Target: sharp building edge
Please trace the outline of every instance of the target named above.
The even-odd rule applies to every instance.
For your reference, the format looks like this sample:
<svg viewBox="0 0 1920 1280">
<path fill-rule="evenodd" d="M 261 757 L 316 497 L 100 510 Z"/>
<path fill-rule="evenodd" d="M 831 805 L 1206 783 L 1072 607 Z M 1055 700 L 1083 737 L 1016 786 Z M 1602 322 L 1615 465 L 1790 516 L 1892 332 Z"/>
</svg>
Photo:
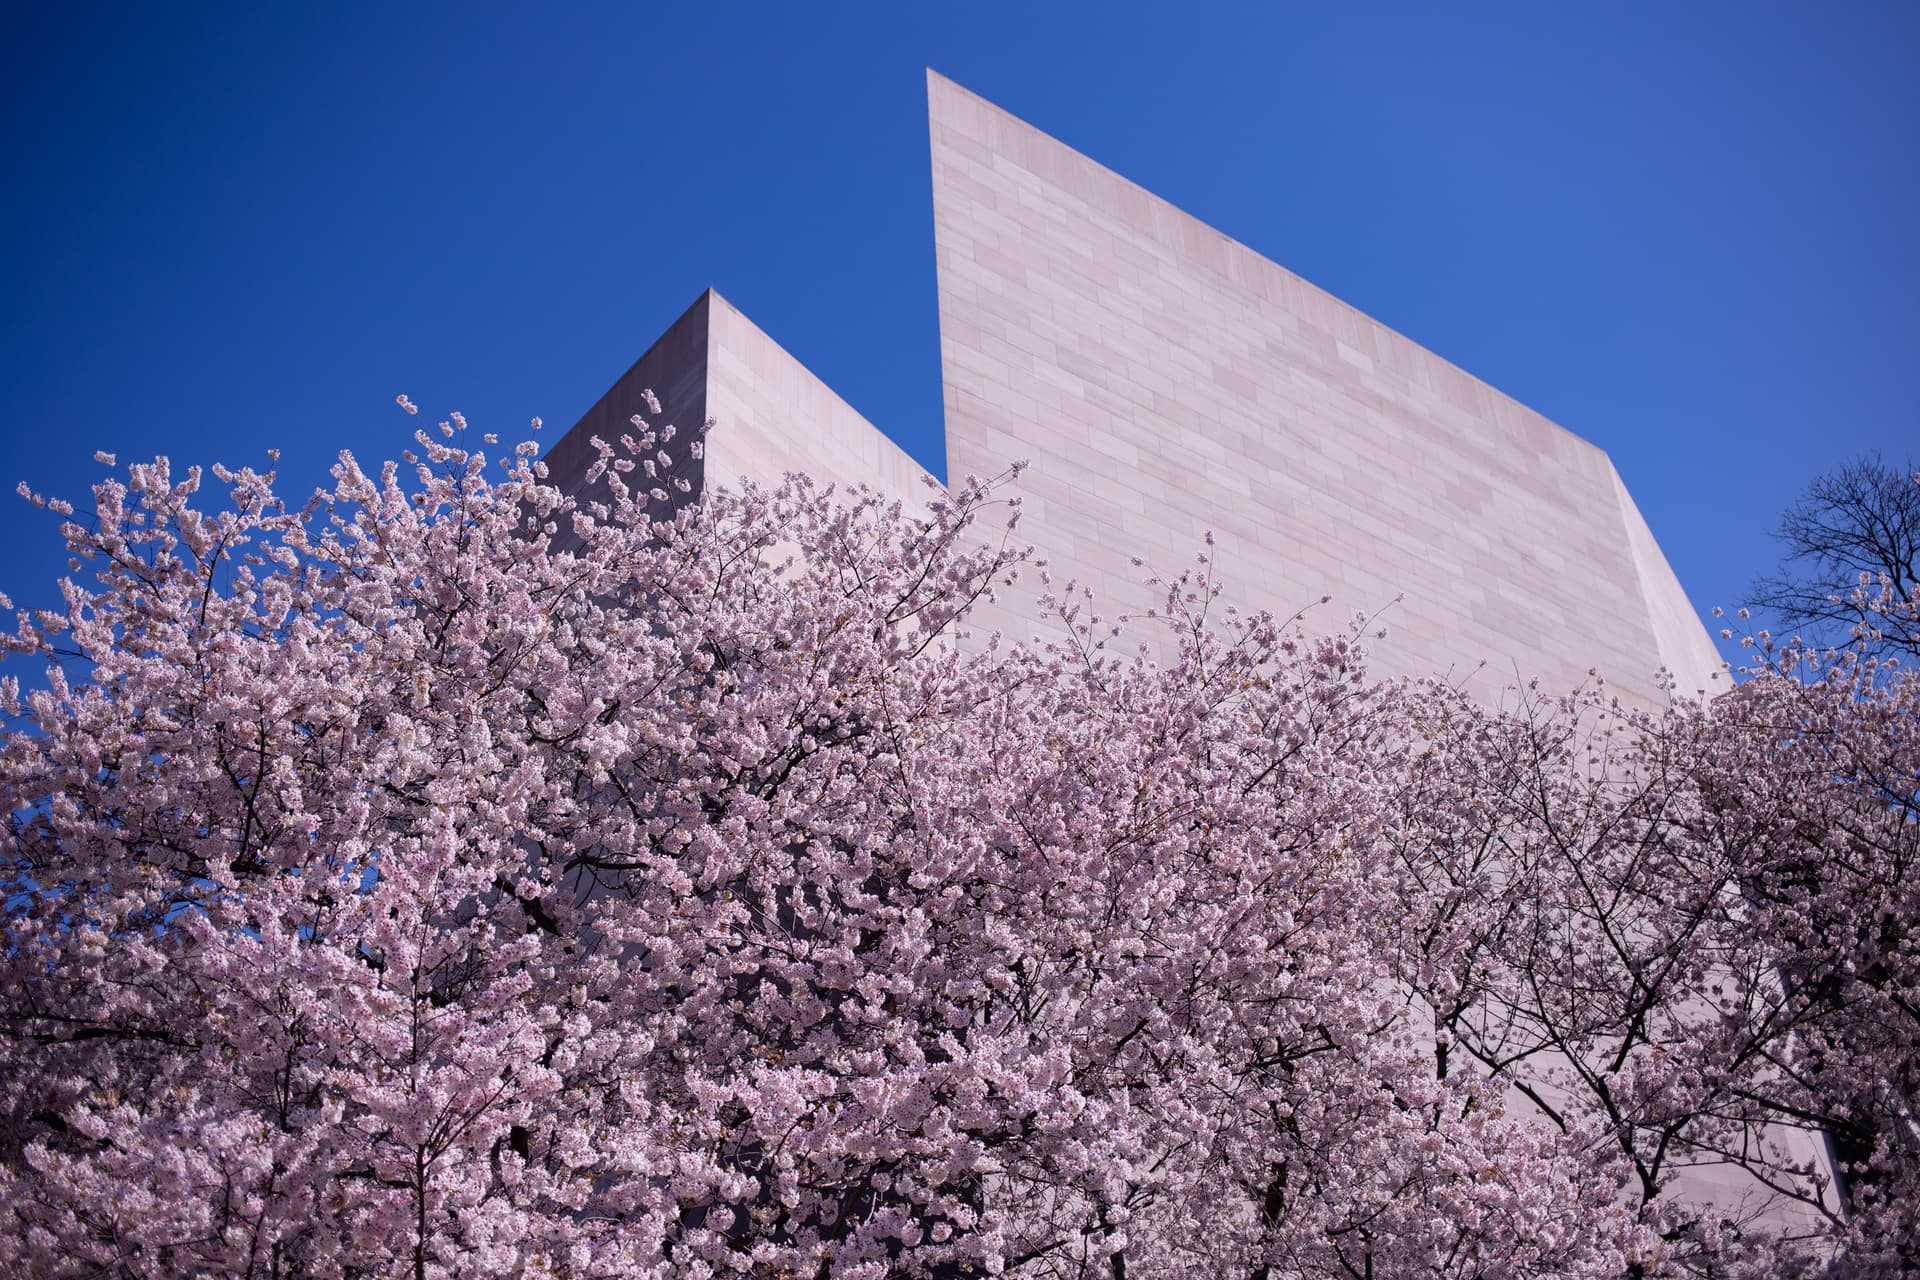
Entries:
<svg viewBox="0 0 1920 1280">
<path fill-rule="evenodd" d="M 613 442 L 633 431 L 632 418 L 641 414 L 652 426 L 676 425 L 676 437 L 665 449 L 674 460 L 670 475 L 689 481 L 690 493 L 681 501 L 696 502 L 709 478 L 722 485 L 747 480 L 766 486 L 777 485 L 788 472 L 805 472 L 820 482 L 844 487 L 862 484 L 914 504 L 929 497 L 927 474 L 902 450 L 715 291 L 708 288 L 599 399 L 545 456 L 550 475 L 569 493 L 583 490 L 586 472 L 598 455 L 593 439 Z M 711 419 L 715 425 L 698 460 L 685 449 L 695 428 Z M 644 401 L 650 390 L 661 407 L 656 415 Z"/>
</svg>

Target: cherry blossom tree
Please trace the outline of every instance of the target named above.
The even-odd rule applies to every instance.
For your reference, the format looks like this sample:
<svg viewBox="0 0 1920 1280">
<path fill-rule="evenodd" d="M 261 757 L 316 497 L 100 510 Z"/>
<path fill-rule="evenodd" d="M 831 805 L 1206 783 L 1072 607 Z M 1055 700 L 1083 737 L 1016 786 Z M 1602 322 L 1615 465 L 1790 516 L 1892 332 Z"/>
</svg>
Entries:
<svg viewBox="0 0 1920 1280">
<path fill-rule="evenodd" d="M 1920 1254 L 1920 907 L 1920 681 L 1910 669 L 1872 659 L 1877 637 L 1865 636 L 1862 646 L 1833 660 L 1809 651 L 1789 651 L 1713 715 L 1697 717 L 1689 743 L 1703 824 L 1740 897 L 1728 944 L 1775 966 L 1774 1000 L 1793 1029 L 1791 1041 L 1766 1041 L 1766 1070 L 1745 1083 L 1750 1101 L 1772 1114 L 1818 1128 L 1830 1142 L 1845 1221 L 1846 1258 L 1857 1271 L 1908 1274 Z"/>
<path fill-rule="evenodd" d="M 1711 704 L 1680 703 L 1661 714 L 1626 712 L 1597 689 L 1524 714 L 1501 714 L 1460 699 L 1439 721 L 1422 708 L 1423 766 L 1404 795 L 1398 832 L 1408 923 L 1400 975 L 1432 1020 L 1440 1072 L 1465 1064 L 1519 1093 L 1556 1129 L 1595 1126 L 1608 1136 L 1644 1235 L 1629 1271 L 1783 1274 L 1835 1266 L 1839 1275 L 1907 1274 L 1915 1254 L 1919 979 L 1916 939 L 1920 680 L 1863 647 L 1837 656 L 1792 649 L 1760 662 L 1738 688 Z"/>
<path fill-rule="evenodd" d="M 1897 1275 L 1915 1226 L 1914 682 L 1845 663 L 1808 681 L 1773 673 L 1718 704 L 1631 718 L 1599 697 L 1495 712 L 1438 683 L 1369 678 L 1359 624 L 1328 638 L 1228 604 L 1204 555 L 1148 617 L 1110 621 L 1071 583 L 1045 598 L 1060 641 L 1030 649 L 962 635 L 970 605 L 1020 569 L 1005 487 L 968 480 L 919 509 L 809 483 L 690 492 L 702 436 L 638 418 L 571 493 L 554 487 L 530 444 L 490 463 L 457 416 L 373 475 L 343 455 L 329 490 L 293 507 L 255 470 L 175 473 L 163 459 L 112 471 L 65 533 L 78 567 L 60 612 L 24 617 L 7 644 L 45 683 L 0 689 L 17 724 L 0 751 L 8 823 L 0 1051 L 0 1257 L 30 1274 L 144 1276 L 1618 1276 L 1802 1269 Z M 1684 1168 L 1737 1165 L 1754 1199 L 1721 1213 L 1680 1193 Z M 1786 1139 L 1833 1133 L 1844 1187 Z M 1179 639 L 1169 666 L 1133 654 L 1146 627 Z"/>
</svg>

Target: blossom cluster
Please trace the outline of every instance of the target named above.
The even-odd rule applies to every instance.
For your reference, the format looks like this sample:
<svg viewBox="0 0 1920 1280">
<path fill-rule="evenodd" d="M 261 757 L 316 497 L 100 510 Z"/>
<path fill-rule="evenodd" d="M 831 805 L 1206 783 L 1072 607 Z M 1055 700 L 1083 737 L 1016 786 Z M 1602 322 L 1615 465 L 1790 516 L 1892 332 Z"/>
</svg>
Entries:
<svg viewBox="0 0 1920 1280">
<path fill-rule="evenodd" d="M 65 537 L 92 577 L 3 641 L 47 672 L 31 689 L 7 678 L 0 968 L 0 1261 L 33 1275 L 483 1276 L 1581 1276 L 1900 1272 L 1916 1231 L 1920 853 L 1914 820 L 1920 687 L 1906 674 L 1843 662 L 1806 680 L 1766 674 L 1720 702 L 1634 717 L 1596 695 L 1482 708 L 1442 682 L 1371 679 L 1360 637 L 1227 608 L 1207 560 L 1168 580 L 1154 617 L 1108 622 L 1070 585 L 1048 599 L 1059 642 L 1025 647 L 960 635 L 981 596 L 1017 588 L 1003 486 L 968 480 L 919 509 L 793 477 L 777 488 L 691 489 L 701 436 L 637 420 L 574 493 L 554 487 L 530 445 L 492 462 L 459 432 L 418 434 L 418 456 L 370 474 L 343 454 L 329 490 L 293 507 L 255 470 L 175 473 L 164 459 L 113 471 Z M 1180 638 L 1170 665 L 1126 655 L 1148 626 Z M 1697 1168 L 1739 1173 L 1718 1203 L 1686 1192 Z M 1817 1134 L 1837 1134 L 1832 1160 L 1799 1155 Z"/>
</svg>

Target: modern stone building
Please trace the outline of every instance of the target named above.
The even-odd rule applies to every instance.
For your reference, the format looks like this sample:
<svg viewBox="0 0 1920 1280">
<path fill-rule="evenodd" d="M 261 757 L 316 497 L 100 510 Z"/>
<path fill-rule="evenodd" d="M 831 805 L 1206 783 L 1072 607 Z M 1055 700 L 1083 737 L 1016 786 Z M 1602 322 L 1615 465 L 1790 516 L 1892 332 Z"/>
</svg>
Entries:
<svg viewBox="0 0 1920 1280">
<path fill-rule="evenodd" d="M 1378 614 L 1390 635 L 1372 648 L 1376 669 L 1397 674 L 1447 673 L 1487 699 L 1534 679 L 1550 695 L 1591 683 L 1595 671 L 1629 704 L 1659 705 L 1663 668 L 1682 694 L 1713 690 L 1727 679 L 1703 626 L 1605 453 L 1398 333 L 946 79 L 928 75 L 948 474 L 994 475 L 1025 457 L 1021 534 L 1060 578 L 1088 584 L 1111 613 L 1153 605 L 1133 556 L 1176 571 L 1214 534 L 1218 569 L 1234 599 L 1285 615 L 1332 596 L 1307 624 L 1337 630 L 1354 613 Z M 708 292 L 626 373 L 547 457 L 563 485 L 594 457 L 588 437 L 617 438 L 652 388 L 669 422 L 713 421 L 702 462 L 682 458 L 677 470 L 692 483 L 777 482 L 790 470 L 842 484 L 863 483 L 917 504 L 928 496 L 921 467 L 717 293 Z M 1043 640 L 1047 629 L 1028 593 L 1013 589 L 973 618 L 974 633 Z M 1744 1173 L 1703 1167 L 1686 1176 L 1690 1194 L 1731 1204 L 1757 1191 Z M 1813 1154 L 1805 1135 L 1780 1135 L 1800 1159 Z"/>
<path fill-rule="evenodd" d="M 1548 692 L 1570 691 L 1597 671 L 1630 702 L 1657 703 L 1661 667 L 1684 693 L 1715 688 L 1720 658 L 1605 453 L 1431 352 L 948 80 L 928 75 L 948 474 L 996 474 L 1025 457 L 1023 536 L 1061 577 L 1076 577 L 1114 611 L 1149 605 L 1133 556 L 1175 570 L 1214 533 L 1221 574 L 1237 598 L 1286 614 L 1332 596 L 1310 621 L 1331 630 L 1355 613 L 1378 614 L 1390 633 L 1373 651 L 1378 668 L 1400 674 L 1447 672 L 1489 698 L 1535 677 Z M 695 480 L 776 482 L 788 469 L 923 500 L 919 466 L 719 295 L 708 292 L 604 396 L 549 459 L 563 476 L 593 433 L 618 433 L 651 386 L 672 422 L 715 421 Z M 975 620 L 1025 641 L 1045 633 L 1025 594 L 1013 591 Z"/>
</svg>

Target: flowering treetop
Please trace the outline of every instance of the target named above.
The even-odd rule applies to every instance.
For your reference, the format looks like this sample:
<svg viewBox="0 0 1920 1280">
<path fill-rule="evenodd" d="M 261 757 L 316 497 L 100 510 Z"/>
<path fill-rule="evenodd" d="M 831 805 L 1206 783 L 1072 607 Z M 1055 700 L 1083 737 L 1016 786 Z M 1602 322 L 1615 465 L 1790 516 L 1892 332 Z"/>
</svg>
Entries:
<svg viewBox="0 0 1920 1280">
<path fill-rule="evenodd" d="M 999 488 L 969 479 L 917 511 L 805 481 L 689 497 L 674 469 L 700 442 L 639 418 L 574 495 L 555 489 L 527 445 L 493 469 L 456 420 L 374 475 L 343 455 L 328 490 L 292 507 L 253 469 L 179 475 L 162 459 L 113 472 L 65 536 L 94 579 L 65 583 L 65 611 L 22 619 L 8 647 L 47 660 L 45 688 L 0 690 L 22 727 L 0 749 L 8 821 L 0 1053 L 0 1255 L 34 1274 L 754 1276 L 1620 1276 L 1846 1265 L 1892 1273 L 1914 1226 L 1914 682 L 1760 679 L 1721 703 L 1628 719 L 1593 698 L 1499 714 L 1436 682 L 1372 682 L 1356 631 L 1324 638 L 1226 605 L 1205 561 L 1166 582 L 1155 617 L 1104 622 L 1071 583 L 1047 598 L 1067 641 L 1045 650 L 951 643 L 972 604 L 1017 568 Z M 1707 1205 L 1675 1193 L 1687 1167 L 1740 1169 L 1737 1203 Z M 1172 628 L 1180 658 L 1161 668 L 1125 654 L 1138 627 Z M 1846 1188 L 1789 1138 L 1840 1131 Z"/>
</svg>

